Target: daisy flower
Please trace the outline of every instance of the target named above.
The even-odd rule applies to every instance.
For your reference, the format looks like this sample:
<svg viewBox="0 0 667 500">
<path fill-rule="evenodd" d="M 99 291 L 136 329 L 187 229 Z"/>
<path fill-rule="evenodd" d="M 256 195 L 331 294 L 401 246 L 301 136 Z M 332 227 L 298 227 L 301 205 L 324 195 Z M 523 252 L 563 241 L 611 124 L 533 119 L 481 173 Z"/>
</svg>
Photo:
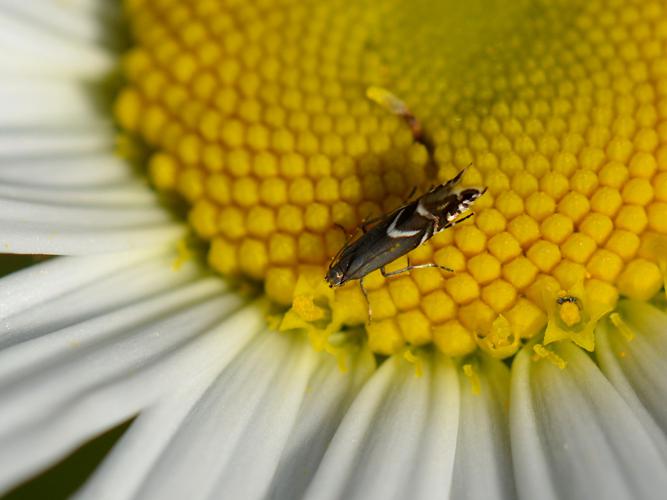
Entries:
<svg viewBox="0 0 667 500">
<path fill-rule="evenodd" d="M 30 480 L 111 429 L 125 426 L 109 452 L 73 492 L 78 499 L 216 498 L 275 499 L 401 498 L 506 499 L 658 498 L 667 488 L 667 89 L 667 8 L 661 0 L 380 1 L 212 0 L 127 0 L 120 4 L 93 0 L 6 0 L 0 7 L 0 251 L 37 256 L 35 263 L 0 278 L 0 491 L 18 497 L 30 490 Z M 365 279 L 368 303 L 356 281 L 331 290 L 323 279 L 328 263 L 362 222 L 402 206 L 414 186 L 419 194 L 466 168 L 462 184 L 487 187 L 469 220 L 437 235 L 387 269 L 432 263 L 453 269 L 422 268 L 388 278 L 375 271 Z M 419 141 L 386 101 L 390 94 L 408 105 L 427 139 Z"/>
</svg>

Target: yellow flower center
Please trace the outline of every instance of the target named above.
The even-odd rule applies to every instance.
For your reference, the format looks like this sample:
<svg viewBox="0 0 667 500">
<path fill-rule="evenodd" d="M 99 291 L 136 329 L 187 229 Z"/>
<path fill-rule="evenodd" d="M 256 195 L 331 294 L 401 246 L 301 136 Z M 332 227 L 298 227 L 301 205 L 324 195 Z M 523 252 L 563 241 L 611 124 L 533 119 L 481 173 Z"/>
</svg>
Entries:
<svg viewBox="0 0 667 500">
<path fill-rule="evenodd" d="M 288 308 L 282 328 L 305 328 L 326 343 L 329 334 L 368 322 L 365 299 L 356 281 L 330 291 L 323 279 L 328 263 L 364 219 L 384 214 L 405 202 L 411 190 L 446 181 L 470 163 L 463 183 L 489 187 L 487 193 L 476 202 L 472 219 L 441 233 L 409 254 L 410 265 L 433 263 L 453 269 L 453 274 L 435 268 L 417 269 L 387 279 L 376 270 L 364 280 L 373 316 L 366 329 L 368 346 L 382 355 L 432 343 L 448 355 L 465 355 L 479 348 L 499 357 L 509 356 L 556 318 L 569 328 L 582 322 L 580 305 L 565 301 L 552 313 L 558 292 L 581 286 L 582 309 L 608 313 L 621 295 L 646 301 L 660 291 L 667 272 L 660 242 L 667 233 L 667 7 L 662 1 L 610 2 L 599 0 L 556 0 L 544 2 L 428 1 L 355 1 L 127 0 L 125 4 L 135 43 L 123 61 L 127 83 L 116 101 L 115 114 L 122 127 L 152 147 L 149 174 L 157 189 L 179 192 L 190 204 L 189 220 L 196 232 L 211 243 L 208 258 L 212 267 L 224 274 L 241 274 L 263 281 L 267 295 Z M 415 142 L 403 120 L 367 98 L 369 87 L 387 88 L 407 103 L 434 142 L 436 172 L 429 172 L 427 148 Z M 408 266 L 405 255 L 388 267 L 387 272 Z M 557 328 L 550 331 L 559 339 L 567 334 Z M 581 345 L 591 346 L 592 340 L 582 334 Z"/>
</svg>

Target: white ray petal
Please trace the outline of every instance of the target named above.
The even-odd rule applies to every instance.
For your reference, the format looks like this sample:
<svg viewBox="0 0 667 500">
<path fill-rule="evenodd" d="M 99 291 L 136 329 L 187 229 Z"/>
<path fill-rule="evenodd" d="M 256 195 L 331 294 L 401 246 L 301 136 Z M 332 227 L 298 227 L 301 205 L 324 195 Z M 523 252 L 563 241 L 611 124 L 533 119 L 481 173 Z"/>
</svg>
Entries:
<svg viewBox="0 0 667 500">
<path fill-rule="evenodd" d="M 661 445 L 663 456 L 667 458 L 667 409 L 665 403 L 667 399 L 667 314 L 647 303 L 623 301 L 619 304 L 618 311 L 634 338 L 629 339 L 609 322 L 605 322 L 598 327 L 596 341 L 599 346 L 596 350 L 596 356 L 602 370 L 640 419 L 646 428 L 651 430 L 655 443 Z"/>
<path fill-rule="evenodd" d="M 76 258 L 70 257 L 57 258 L 32 266 L 0 279 L 0 318 L 4 319 L 22 312 L 30 313 L 32 308 L 67 294 L 77 289 L 83 288 L 97 282 L 102 278 L 144 261 L 162 256 L 168 252 L 167 248 L 158 246 L 144 250 L 80 257 Z"/>
<path fill-rule="evenodd" d="M 452 500 L 473 500 L 512 499 L 516 498 L 513 476 L 507 408 L 509 404 L 509 389 L 510 377 L 508 368 L 500 361 L 485 358 L 480 361 L 478 370 L 479 388 L 476 390 L 468 377 L 461 377 L 461 406 L 459 436 L 456 451 Z"/>
<path fill-rule="evenodd" d="M 0 81 L 0 127 L 13 127 L 31 125 L 42 125 L 60 123 L 73 123 L 81 125 L 91 122 L 99 122 L 100 111 L 95 100 L 94 90 L 92 86 L 69 79 L 51 79 L 19 77 L 4 77 Z M 2 32 L 2 25 L 0 21 L 0 32 Z"/>
<path fill-rule="evenodd" d="M 35 168 L 47 169 L 52 165 L 50 175 L 57 175 L 58 168 L 69 161 L 71 156 L 103 152 L 107 155 L 113 151 L 114 141 L 113 127 L 105 120 L 99 119 L 84 126 L 70 123 L 66 121 L 53 126 L 40 125 L 19 127 L 0 127 L 0 172 L 31 168 L 29 164 L 22 163 L 28 160 L 39 162 L 40 166 Z M 85 157 L 75 164 L 83 168 L 87 159 Z M 89 167 L 97 157 L 93 156 L 87 164 Z M 102 162 L 102 169 L 109 168 L 106 164 L 109 160 Z M 119 160 L 124 166 L 124 170 L 129 170 L 126 163 Z M 92 171 L 97 169 L 88 169 Z"/>
<path fill-rule="evenodd" d="M 65 1 L 43 0 L 32 0 L 28 2 L 21 0 L 4 0 L 0 6 L 0 10 L 9 20 L 18 25 L 30 24 L 41 31 L 48 31 L 59 35 L 63 38 L 71 38 L 91 42 L 102 39 L 105 25 L 99 17 L 102 6 L 110 2 L 97 2 L 97 10 L 94 5 L 86 5 L 86 2 L 69 0 Z M 107 8 L 105 14 L 110 15 L 115 11 Z"/>
<path fill-rule="evenodd" d="M 306 494 L 309 499 L 358 499 L 446 498 L 450 491 L 456 446 L 459 411 L 459 384 L 456 371 L 450 361 L 438 359 L 424 363 L 424 376 L 415 376 L 414 367 L 397 358 L 392 358 L 384 363 L 360 392 L 335 435 Z"/>
<path fill-rule="evenodd" d="M 308 390 L 297 418 L 297 425 L 293 428 L 284 450 L 267 498 L 278 499 L 302 498 L 307 487 L 324 455 L 330 441 L 356 394 L 374 370 L 375 362 L 370 352 L 362 352 L 354 357 L 346 371 L 342 371 L 333 359 L 325 359 L 310 382 Z"/>
<path fill-rule="evenodd" d="M 304 341 L 268 332 L 261 336 L 233 363 L 222 374 L 194 407 L 137 494 L 137 498 L 241 498 L 249 500 L 263 497 L 267 491 L 304 396 L 308 381 L 316 367 L 319 357 Z"/>
<path fill-rule="evenodd" d="M 178 294 L 186 293 L 186 285 L 197 279 L 195 286 L 204 289 L 209 286 L 216 292 L 220 287 L 217 279 L 202 280 L 202 270 L 197 265 L 183 265 L 177 271 L 170 268 L 175 259 L 172 253 L 151 258 L 97 277 L 72 289 L 62 289 L 61 293 L 44 302 L 13 315 L 0 319 L 0 349 L 106 314 L 143 301 L 155 301 L 160 309 L 169 306 L 159 305 L 174 300 L 178 301 Z"/>
<path fill-rule="evenodd" d="M 77 494 L 74 498 L 97 500 L 121 500 L 135 498 L 138 489 L 188 415 L 218 374 L 230 363 L 256 332 L 263 321 L 260 315 L 253 308 L 247 308 L 224 322 L 211 334 L 204 336 L 198 344 L 198 349 L 208 356 L 197 363 L 203 365 L 201 375 L 193 380 L 183 376 L 183 383 L 171 393 L 163 398 L 154 406 L 142 412 L 105 459 L 101 466 L 97 468 L 92 477 Z"/>
<path fill-rule="evenodd" d="M 49 187 L 13 185 L 5 183 L 0 184 L 0 202 L 4 200 L 40 205 L 65 207 L 104 208 L 110 210 L 121 208 L 155 207 L 158 203 L 156 195 L 137 179 L 133 179 L 132 182 L 95 187 L 87 186 L 83 188 L 60 186 L 47 186 Z"/>
<path fill-rule="evenodd" d="M 108 227 L 101 228 L 68 224 L 56 224 L 37 221 L 0 220 L 0 252 L 24 254 L 67 255 L 86 255 L 115 252 L 154 247 L 162 245 L 173 244 L 187 233 L 185 226 L 171 222 L 137 224 L 120 228 Z"/>
<path fill-rule="evenodd" d="M 118 14 L 118 7 L 105 0 L 66 0 L 66 7 L 75 10 L 82 15 L 91 16 L 98 16 L 102 14 Z M 37 0 L 44 2 L 54 1 L 54 0 Z M 55 0 L 57 2 L 63 3 L 62 0 Z"/>
<path fill-rule="evenodd" d="M 89 188 L 124 189 L 131 182 L 137 186 L 130 189 L 140 189 L 142 185 L 129 169 L 126 161 L 109 152 L 101 152 L 61 153 L 56 150 L 44 153 L 42 157 L 35 158 L 9 159 L 3 159 L 0 151 L 0 182 L 4 185 L 22 186 L 48 189 L 53 187 L 75 189 L 84 187 Z M 35 149 L 30 153 L 35 156 Z"/>
<path fill-rule="evenodd" d="M 631 301 L 622 301 L 619 305 L 619 309 L 623 316 L 630 322 L 633 327 L 645 337 L 647 341 L 651 342 L 657 355 L 664 359 L 667 355 L 667 313 L 645 302 Z"/>
<path fill-rule="evenodd" d="M 146 206 L 135 207 L 131 205 L 111 208 L 103 205 L 87 204 L 78 205 L 73 204 L 52 203 L 37 201 L 18 201 L 0 196 L 0 225 L 12 223 L 18 221 L 30 223 L 46 223 L 57 229 L 58 223 L 84 228 L 89 227 L 128 227 L 139 225 L 158 224 L 170 220 L 168 212 L 156 203 Z"/>
<path fill-rule="evenodd" d="M 221 280 L 211 277 L 182 285 L 171 283 L 172 289 L 164 293 L 146 297 L 125 304 L 116 310 L 72 324 L 58 330 L 47 330 L 48 324 L 35 332 L 29 331 L 8 331 L 10 339 L 15 340 L 10 347 L 0 351 L 0 384 L 8 378 L 19 377 L 18 373 L 24 372 L 28 373 L 46 362 L 53 361 L 58 356 L 68 357 L 77 355 L 75 351 L 85 352 L 86 348 L 104 340 L 140 328 L 151 321 L 157 321 L 169 313 L 203 301 L 221 294 L 226 290 Z M 232 309 L 239 299 L 228 298 L 224 305 Z M 12 324 L 8 322 L 11 329 Z"/>
<path fill-rule="evenodd" d="M 234 317 L 208 332 L 211 322 L 229 312 L 210 301 L 144 329 L 114 343 L 97 345 L 85 355 L 77 356 L 72 364 L 55 366 L 47 365 L 42 372 L 20 382 L 20 389 L 4 388 L 0 393 L 0 405 L 12 404 L 12 418 L 2 415 L 0 443 L 0 462 L 4 464 L 0 471 L 0 491 L 4 490 L 65 454 L 90 437 L 111 427 L 173 392 L 179 393 L 198 384 L 206 386 L 225 357 L 225 335 L 230 327 L 244 330 L 237 335 L 249 337 L 257 331 L 263 320 L 256 307 L 244 308 Z M 164 330 L 172 335 L 156 336 Z M 23 412 L 23 418 L 10 422 Z M 224 348 L 212 348 L 215 343 Z"/>
<path fill-rule="evenodd" d="M 587 355 L 569 343 L 562 343 L 557 353 L 567 361 L 567 367 L 562 370 L 546 360 L 532 361 L 529 348 L 524 349 L 515 359 L 512 374 L 512 399 L 510 411 L 512 446 L 518 494 L 523 498 L 557 499 L 561 498 L 654 499 L 657 492 L 667 491 L 667 466 L 647 431 L 636 416 Z"/>
<path fill-rule="evenodd" d="M 151 363 L 158 357 L 176 348 L 240 306 L 235 293 L 220 297 L 201 296 L 201 301 L 167 316 L 157 319 L 150 314 L 154 311 L 152 304 L 141 304 L 126 309 L 122 324 L 106 324 L 100 317 L 9 348 L 2 351 L 3 371 L 0 381 L 0 403 L 4 409 L 0 416 L 0 440 L 21 429 L 35 425 L 50 411 L 56 409 L 70 397 L 92 389 L 106 380 Z M 145 310 L 148 316 L 141 316 Z"/>
<path fill-rule="evenodd" d="M 444 498 L 451 489 L 460 418 L 460 386 L 456 369 L 451 360 L 436 355 L 432 367 L 433 372 L 432 383 L 428 400 L 428 414 L 426 423 L 422 429 L 421 441 L 415 457 L 417 466 L 413 472 L 409 482 L 405 484 L 405 495 L 415 498 L 431 499 L 433 495 Z"/>
<path fill-rule="evenodd" d="M 73 77 L 100 77 L 111 70 L 115 63 L 115 57 L 112 51 L 98 44 L 68 36 L 64 36 L 63 31 L 55 32 L 29 22 L 23 22 L 3 4 L 0 10 L 0 68 L 5 74 L 50 75 Z M 105 28 L 101 22 L 96 29 L 99 33 Z M 79 31 L 89 29 L 79 23 Z M 38 12 L 34 9 L 33 16 Z"/>
</svg>

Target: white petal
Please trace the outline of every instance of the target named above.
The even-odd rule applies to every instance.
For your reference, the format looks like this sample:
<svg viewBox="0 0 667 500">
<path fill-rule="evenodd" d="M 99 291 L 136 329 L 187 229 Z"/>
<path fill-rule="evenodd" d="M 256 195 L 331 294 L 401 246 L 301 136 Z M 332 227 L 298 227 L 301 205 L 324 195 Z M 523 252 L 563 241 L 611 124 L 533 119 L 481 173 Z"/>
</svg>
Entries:
<svg viewBox="0 0 667 500">
<path fill-rule="evenodd" d="M 529 348 L 524 349 L 515 359 L 512 374 L 512 399 L 510 413 L 512 448 L 518 492 L 522 498 L 554 499 L 559 498 L 654 499 L 657 493 L 667 491 L 667 466 L 648 433 L 636 416 L 587 355 L 569 343 L 558 346 L 558 354 L 568 362 L 567 367 L 562 370 L 545 360 L 532 361 Z"/>
<path fill-rule="evenodd" d="M 18 377 L 17 372 L 28 372 L 41 367 L 43 363 L 52 362 L 58 355 L 67 358 L 76 355 L 76 351 L 86 352 L 87 348 L 126 332 L 132 331 L 151 321 L 159 321 L 170 313 L 193 306 L 222 294 L 224 289 L 219 279 L 212 278 L 200 279 L 188 284 L 179 284 L 176 280 L 168 285 L 170 290 L 163 294 L 138 298 L 124 304 L 116 310 L 74 323 L 58 330 L 46 330 L 50 326 L 42 321 L 43 328 L 37 328 L 37 332 L 20 330 L 12 331 L 15 324 L 8 322 L 9 329 L 8 333 L 13 342 L 11 348 L 6 348 L 0 351 L 0 384 L 8 377 Z M 238 296 L 231 294 L 224 305 L 229 309 L 233 309 L 238 303 Z M 172 334 L 167 340 L 174 340 L 178 335 Z M 123 293 L 121 288 L 116 294 Z"/>
<path fill-rule="evenodd" d="M 115 61 L 114 53 L 93 40 L 102 38 L 102 31 L 106 26 L 92 15 L 72 15 L 73 9 L 44 8 L 47 5 L 64 4 L 68 2 L 38 2 L 20 2 L 20 0 L 12 0 L 0 6 L 0 70 L 6 74 L 44 75 L 98 77 L 102 76 L 113 68 Z"/>
<path fill-rule="evenodd" d="M 324 359 L 308 386 L 308 390 L 297 418 L 282 455 L 268 498 L 283 499 L 302 498 L 305 491 L 325 453 L 331 439 L 357 393 L 374 370 L 375 364 L 373 357 L 367 351 L 356 356 L 346 371 L 342 371 L 333 359 Z"/>
<path fill-rule="evenodd" d="M 77 494 L 77 498 L 89 498 L 93 500 L 120 500 L 134 498 L 138 489 L 188 415 L 218 374 L 228 365 L 256 332 L 258 323 L 262 323 L 262 319 L 252 307 L 245 310 L 224 322 L 213 332 L 203 337 L 197 344 L 202 356 L 204 362 L 200 376 L 191 380 L 187 372 L 182 373 L 182 382 L 166 395 L 154 406 L 142 412 L 94 473 L 92 477 Z"/>
<path fill-rule="evenodd" d="M 54 126 L 41 126 L 7 127 L 0 128 L 0 172 L 33 168 L 30 163 L 26 165 L 24 161 L 31 160 L 39 163 L 43 172 L 58 176 L 58 170 L 70 159 L 79 160 L 79 155 L 103 152 L 108 154 L 113 151 L 114 141 L 113 129 L 110 124 L 103 120 L 98 120 L 84 126 L 67 123 L 60 123 Z M 80 162 L 76 161 L 78 168 L 84 169 L 86 164 L 92 172 L 97 169 L 90 168 L 91 163 L 85 163 L 85 156 Z M 124 170 L 130 172 L 126 163 L 122 162 Z M 48 176 L 43 175 L 44 182 L 48 184 Z M 106 169 L 107 160 L 102 163 L 102 168 Z M 51 160 L 53 172 L 48 170 Z M 17 177 L 22 181 L 26 177 Z M 96 160 L 96 156 L 89 159 Z"/>
<path fill-rule="evenodd" d="M 624 318 L 650 343 L 658 356 L 664 359 L 667 354 L 667 313 L 658 309 L 646 302 L 628 301 L 623 301 L 619 303 L 619 310 Z"/>
<path fill-rule="evenodd" d="M 275 333 L 266 332 L 258 337 L 244 354 L 227 368 L 190 412 L 137 495 L 140 499 L 157 498 L 230 498 L 249 499 L 262 498 L 267 492 L 306 391 L 307 383 L 316 367 L 319 356 L 304 342 Z"/>
<path fill-rule="evenodd" d="M 96 187 L 87 186 L 83 188 L 59 186 L 55 187 L 12 185 L 6 183 L 0 184 L 0 204 L 7 200 L 30 206 L 51 206 L 72 208 L 105 209 L 110 210 L 131 208 L 136 209 L 142 209 L 142 216 L 146 217 L 145 213 L 149 213 L 157 208 L 157 197 L 144 185 L 133 178 L 132 182 L 119 183 Z M 166 211 L 162 207 L 162 212 Z"/>
<path fill-rule="evenodd" d="M 69 123 L 84 125 L 89 122 L 98 122 L 100 113 L 95 98 L 95 92 L 91 86 L 77 81 L 66 79 L 59 80 L 54 78 L 46 79 L 37 77 L 33 78 L 11 76 L 0 79 L 0 107 L 3 111 L 0 115 L 0 127 L 13 127 L 31 125 L 43 126 L 48 124 Z"/>
<path fill-rule="evenodd" d="M 2 369 L 0 376 L 0 400 L 4 409 L 0 415 L 0 437 L 43 417 L 46 412 L 74 394 L 84 392 L 109 379 L 153 362 L 155 357 L 167 352 L 188 341 L 190 337 L 207 328 L 239 306 L 238 296 L 230 294 L 225 297 L 199 297 L 200 302 L 168 315 L 163 312 L 160 319 L 153 318 L 154 303 L 138 304 L 104 317 L 96 318 L 3 350 L 0 354 Z M 112 322 L 119 316 L 125 316 L 117 323 Z M 197 297 L 196 291 L 185 290 Z"/>
<path fill-rule="evenodd" d="M 70 165 L 67 158 L 60 157 L 61 165 L 55 162 L 51 168 L 63 167 L 64 177 L 90 183 L 84 187 L 64 187 L 61 182 L 33 181 L 30 186 L 24 184 L 29 173 L 37 180 L 40 173 L 47 175 L 47 179 L 59 174 L 47 171 L 49 165 L 43 160 L 17 160 L 0 168 L 0 179 L 4 176 L 15 183 L 0 186 L 0 252 L 58 255 L 85 255 L 97 253 L 122 251 L 174 242 L 185 233 L 185 227 L 173 221 L 170 215 L 158 202 L 154 194 L 138 182 L 130 183 L 129 169 L 109 154 L 103 162 L 98 176 L 82 173 L 85 169 L 90 170 L 90 164 L 84 163 L 86 157 L 75 157 Z M 124 183 L 104 186 L 103 181 L 126 179 Z M 16 173 L 23 167 L 27 167 L 24 173 Z M 97 187 L 90 186 L 91 182 L 103 185 Z"/>
<path fill-rule="evenodd" d="M 485 358 L 480 360 L 479 373 L 479 393 L 475 392 L 469 377 L 461 377 L 461 404 L 459 436 L 456 451 L 452 496 L 454 500 L 467 499 L 471 500 L 512 499 L 516 497 L 510 448 L 509 424 L 507 414 L 509 402 L 509 369 L 500 361 Z"/>
<path fill-rule="evenodd" d="M 83 228 L 94 227 L 128 227 L 144 225 L 157 225 L 169 221 L 170 217 L 166 210 L 155 203 L 148 206 L 135 206 L 131 205 L 117 206 L 111 209 L 103 204 L 76 204 L 76 199 L 71 203 L 63 203 L 43 201 L 19 201 L 0 195 L 0 227 L 17 222 L 40 224 L 54 228 L 53 232 L 57 230 L 58 224 Z"/>
<path fill-rule="evenodd" d="M 166 254 L 167 250 L 158 246 L 147 250 L 75 258 L 71 257 L 56 258 L 30 267 L 0 279 L 0 320 L 23 312 L 33 314 L 31 309 L 36 306 L 99 282 L 101 278 L 111 275 L 136 264 Z M 161 274 L 169 274 L 167 270 L 163 270 Z M 92 295 L 90 300 L 97 300 Z M 59 320 L 57 315 L 54 320 Z"/>
<path fill-rule="evenodd" d="M 91 283 L 87 283 L 70 290 L 63 290 L 61 294 L 44 303 L 37 305 L 38 314 L 33 308 L 0 320 L 0 347 L 4 348 L 90 319 L 114 312 L 132 304 L 154 301 L 156 305 L 155 315 L 161 310 L 168 310 L 171 302 L 176 308 L 181 300 L 192 300 L 192 293 L 219 293 L 221 286 L 217 278 L 201 279 L 203 272 L 195 265 L 185 265 L 175 271 L 170 268 L 174 258 L 172 254 L 166 254 L 135 264 L 100 277 Z M 187 283 L 192 285 L 192 290 L 188 291 Z"/>
<path fill-rule="evenodd" d="M 392 358 L 384 363 L 362 390 L 345 417 L 333 440 L 307 492 L 306 498 L 317 500 L 331 498 L 361 499 L 444 498 L 448 496 L 451 487 L 459 414 L 459 385 L 456 372 L 451 362 L 441 359 L 425 363 L 424 376 L 415 376 L 414 367 L 397 358 Z"/>
<path fill-rule="evenodd" d="M 53 32 L 64 38 L 75 38 L 84 41 L 95 41 L 103 38 L 104 23 L 100 16 L 106 14 L 105 22 L 112 21 L 108 17 L 114 13 L 119 14 L 119 7 L 108 8 L 109 2 L 101 1 L 94 2 L 77 0 L 32 0 L 28 3 L 22 0 L 3 0 L 0 11 L 17 24 L 25 24 L 33 26 L 41 31 Z"/>
<path fill-rule="evenodd" d="M 213 352 L 209 344 L 203 348 L 200 344 L 211 327 L 238 307 L 240 302 L 236 293 L 217 297 L 199 296 L 199 303 L 184 303 L 185 309 L 171 308 L 171 313 L 162 311 L 159 321 L 150 315 L 155 312 L 154 300 L 130 306 L 106 318 L 97 318 L 2 351 L 3 374 L 0 381 L 0 462 L 0 489 L 5 489 L 66 453 L 88 438 L 126 419 L 155 401 L 158 397 L 177 390 L 180 385 L 217 365 L 220 351 Z M 262 322 L 262 316 L 255 311 L 250 319 L 247 312 L 242 310 L 243 320 L 232 323 L 248 332 L 257 331 Z M 222 325 L 217 329 L 216 342 L 225 343 L 221 333 L 227 325 Z M 124 321 L 115 321 L 122 315 L 128 318 Z"/>
<path fill-rule="evenodd" d="M 667 398 L 667 314 L 647 303 L 623 301 L 619 304 L 618 311 L 635 337 L 629 340 L 609 322 L 602 323 L 598 328 L 596 356 L 602 370 L 653 436 L 654 441 L 662 450 L 663 457 L 667 458 L 667 406 L 665 402 Z"/>
<path fill-rule="evenodd" d="M 3 154 L 0 149 L 0 183 L 7 186 L 19 186 L 49 188 L 53 187 L 74 189 L 85 187 L 113 189 L 126 187 L 129 181 L 137 184 L 135 190 L 143 186 L 131 172 L 126 162 L 117 156 L 105 151 L 88 151 L 84 150 L 78 153 L 62 153 L 55 148 L 42 152 L 42 157 L 33 157 L 41 151 L 36 145 L 31 153 L 32 157 L 28 157 L 3 159 Z M 106 149 L 111 147 L 102 141 L 98 141 Z M 106 141 L 106 135 L 110 131 L 105 131 L 100 133 Z M 78 135 L 73 131 L 72 136 Z"/>
<path fill-rule="evenodd" d="M 186 234 L 186 228 L 178 223 L 167 221 L 156 223 L 147 221 L 119 227 L 110 226 L 98 228 L 75 223 L 58 223 L 29 220 L 0 220 L 0 252 L 24 254 L 67 255 L 87 255 L 112 252 L 120 252 L 134 249 L 149 248 L 176 242 Z M 86 211 L 79 212 L 62 209 L 60 213 L 66 213 L 71 217 L 85 213 Z M 89 211 L 89 215 L 95 212 Z"/>
</svg>

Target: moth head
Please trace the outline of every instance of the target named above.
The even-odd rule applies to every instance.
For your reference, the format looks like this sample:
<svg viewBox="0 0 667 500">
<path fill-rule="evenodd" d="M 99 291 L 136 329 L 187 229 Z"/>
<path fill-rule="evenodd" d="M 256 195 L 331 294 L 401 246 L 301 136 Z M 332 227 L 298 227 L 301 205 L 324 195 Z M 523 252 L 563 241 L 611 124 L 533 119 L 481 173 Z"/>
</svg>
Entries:
<svg viewBox="0 0 667 500">
<path fill-rule="evenodd" d="M 327 272 L 325 276 L 325 280 L 329 283 L 329 287 L 332 288 L 343 285 L 342 284 L 346 281 L 344 272 L 340 268 L 339 266 L 331 266 Z"/>
<path fill-rule="evenodd" d="M 331 288 L 338 287 L 350 280 L 349 271 L 351 266 L 357 255 L 354 247 L 347 243 L 346 243 L 332 260 L 327 271 L 325 278 Z"/>
<path fill-rule="evenodd" d="M 442 218 L 448 222 L 450 222 L 469 209 L 472 205 L 480 196 L 486 192 L 486 188 L 475 187 L 473 186 L 453 190 L 448 192 L 444 189 L 430 193 L 425 200 L 425 208 L 435 215 Z"/>
<path fill-rule="evenodd" d="M 460 202 L 468 206 L 468 207 L 472 205 L 472 203 L 486 192 L 487 188 L 473 187 L 468 187 L 460 189 L 459 196 Z"/>
</svg>

